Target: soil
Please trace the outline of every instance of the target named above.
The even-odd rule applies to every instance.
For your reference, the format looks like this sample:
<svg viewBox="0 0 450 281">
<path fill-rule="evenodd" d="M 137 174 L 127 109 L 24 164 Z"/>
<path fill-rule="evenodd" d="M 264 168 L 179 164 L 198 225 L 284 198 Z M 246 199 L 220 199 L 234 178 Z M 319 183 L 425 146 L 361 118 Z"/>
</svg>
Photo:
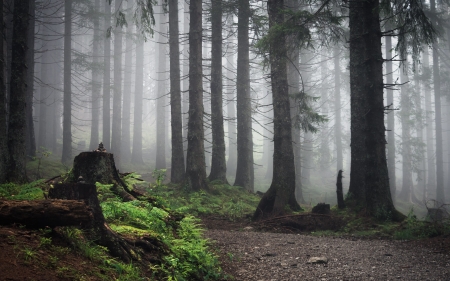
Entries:
<svg viewBox="0 0 450 281">
<path fill-rule="evenodd" d="M 284 233 L 282 228 L 277 228 L 270 231 L 266 226 L 263 233 L 261 225 L 251 223 L 247 220 L 229 222 L 212 218 L 203 218 L 203 223 L 209 228 L 205 235 L 214 242 L 216 251 L 220 257 L 224 271 L 233 276 L 238 281 L 266 281 L 311 280 L 412 280 L 450 280 L 450 237 L 438 237 L 417 241 L 398 241 L 379 238 L 373 239 L 364 239 L 353 237 L 317 237 L 283 228 L 289 233 Z M 310 263 L 312 257 L 326 258 L 327 263 Z"/>
<path fill-rule="evenodd" d="M 271 229 L 266 225 L 252 224 L 248 218 L 234 221 L 219 217 L 202 217 L 203 224 L 207 229 L 205 236 L 209 238 L 222 263 L 223 270 L 238 281 L 340 280 L 450 280 L 450 236 L 438 237 L 417 241 L 396 241 L 379 238 L 375 239 L 362 239 L 355 237 L 316 237 L 300 232 L 296 232 L 282 224 L 272 224 Z M 71 246 L 57 235 L 46 234 L 38 230 L 30 230 L 14 226 L 0 226 L 0 280 L 113 280 L 118 277 L 112 272 L 106 272 L 97 265 L 71 251 Z M 328 263 L 307 263 L 311 257 L 325 257 Z M 42 244 L 42 237 L 52 239 L 52 246 Z"/>
</svg>

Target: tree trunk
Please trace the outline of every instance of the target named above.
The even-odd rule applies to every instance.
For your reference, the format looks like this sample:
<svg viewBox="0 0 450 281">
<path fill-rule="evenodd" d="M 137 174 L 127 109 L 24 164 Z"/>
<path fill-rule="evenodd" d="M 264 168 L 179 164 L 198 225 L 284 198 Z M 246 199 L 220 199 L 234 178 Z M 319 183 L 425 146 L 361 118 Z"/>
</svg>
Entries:
<svg viewBox="0 0 450 281">
<path fill-rule="evenodd" d="M 387 157 L 387 161 L 389 176 L 389 181 L 391 193 L 394 201 L 396 196 L 396 173 L 395 164 L 396 160 L 395 149 L 395 130 L 394 97 L 392 87 L 388 87 L 386 91 L 387 93 L 387 104 L 388 108 L 387 117 L 387 134 L 388 138 L 387 143 L 388 152 Z M 393 79 L 392 56 L 391 52 L 392 50 L 392 36 L 385 36 L 386 64 L 386 82 L 389 86 L 393 84 Z M 388 30 L 392 29 L 389 21 L 388 20 L 386 27 L 387 31 Z"/>
<path fill-rule="evenodd" d="M 433 52 L 433 82 L 434 86 L 435 108 L 435 113 L 436 155 L 436 200 L 442 203 L 445 203 L 444 181 L 443 166 L 444 165 L 443 160 L 442 128 L 441 105 L 441 84 L 440 79 L 439 58 L 437 42 L 433 42 L 432 46 Z M 430 11 L 434 14 L 436 11 L 436 0 L 430 0 Z"/>
<path fill-rule="evenodd" d="M 144 72 L 144 43 L 143 39 L 138 39 L 136 46 L 136 68 L 135 89 L 134 112 L 133 145 L 132 158 L 131 162 L 135 164 L 144 164 L 142 153 L 142 129 L 143 107 L 143 94 Z"/>
<path fill-rule="evenodd" d="M 30 4 L 28 0 L 18 1 L 15 5 L 13 20 L 12 60 L 11 72 L 10 91 L 10 105 L 8 131 L 8 140 L 9 160 L 7 180 L 11 182 L 23 183 L 27 181 L 25 165 L 26 165 L 26 142 L 25 138 L 26 126 L 26 111 L 27 81 L 27 67 L 26 63 L 27 51 L 27 37 L 29 25 L 29 12 Z"/>
<path fill-rule="evenodd" d="M 292 210 L 299 211 L 300 207 L 295 199 L 295 169 L 293 149 L 292 144 L 290 107 L 289 100 L 286 59 L 287 55 L 286 38 L 282 38 L 276 42 L 270 42 L 269 49 L 270 54 L 269 59 L 271 70 L 271 76 L 273 99 L 274 125 L 274 137 L 273 176 L 272 182 L 269 189 L 262 198 L 253 216 L 253 220 L 259 220 L 265 218 L 285 214 L 285 206 L 289 206 Z M 285 15 L 281 12 L 284 6 L 284 0 L 268 0 L 269 28 L 273 28 L 275 25 L 283 23 Z"/>
<path fill-rule="evenodd" d="M 324 122 L 321 124 L 321 128 L 320 139 L 321 137 L 319 167 L 322 173 L 327 174 L 329 173 L 330 151 L 329 144 L 329 140 L 328 136 L 329 132 L 328 126 L 328 122 Z M 322 56 L 320 56 L 320 73 L 321 77 L 320 82 L 321 80 L 320 90 L 321 96 L 320 100 L 322 115 L 324 116 L 328 116 L 328 105 L 329 101 L 328 92 L 328 83 L 327 79 L 328 75 L 327 63 L 326 58 L 324 53 L 322 51 Z M 323 176 L 322 180 L 326 179 Z"/>
<path fill-rule="evenodd" d="M 38 228 L 62 226 L 68 226 L 89 225 L 93 218 L 90 208 L 83 202 L 75 200 L 28 200 L 24 201 L 6 200 L 0 200 L 0 221 L 2 225 L 12 224 L 13 223 L 25 225 L 26 227 Z"/>
<path fill-rule="evenodd" d="M 211 34 L 212 38 L 211 51 L 211 116 L 212 138 L 212 152 L 211 171 L 209 177 L 209 181 L 218 180 L 224 183 L 228 183 L 226 176 L 226 167 L 225 150 L 223 110 L 222 94 L 223 90 L 222 83 L 222 5 L 221 0 L 212 0 L 211 14 L 212 28 Z"/>
<path fill-rule="evenodd" d="M 385 148 L 385 132 L 384 119 L 382 57 L 381 50 L 381 34 L 379 13 L 372 12 L 379 10 L 379 2 L 375 0 L 355 1 L 350 3 L 350 71 L 351 93 L 351 133 L 352 163 L 350 191 L 359 204 L 363 204 L 369 214 L 380 219 L 400 219 L 400 214 L 396 211 L 392 201 L 390 190 Z M 355 166 L 355 164 L 363 165 L 364 169 Z"/>
<path fill-rule="evenodd" d="M 181 183 L 184 181 L 185 171 L 184 152 L 183 150 L 182 119 L 180 77 L 179 40 L 178 12 L 178 0 L 169 0 L 169 33 L 170 63 L 170 85 L 171 93 L 170 91 L 171 107 L 172 150 L 171 157 L 171 182 L 176 183 Z"/>
<path fill-rule="evenodd" d="M 100 105 L 100 96 L 101 86 L 100 75 L 101 71 L 100 67 L 100 52 L 102 37 L 100 34 L 100 23 L 98 17 L 93 17 L 93 55 L 92 84 L 92 112 L 91 116 L 92 120 L 90 141 L 89 148 L 90 150 L 94 150 L 100 142 L 99 137 L 99 127 Z M 100 13 L 100 0 L 95 0 L 94 5 L 94 10 L 96 13 Z"/>
<path fill-rule="evenodd" d="M 340 90 L 341 86 L 341 79 L 340 56 L 340 52 L 339 45 L 337 44 L 333 47 L 334 67 L 334 93 L 335 103 L 334 101 L 335 107 L 335 120 L 334 131 L 335 135 L 336 155 L 336 167 L 338 171 L 343 169 L 343 161 L 342 138 L 341 113 L 341 94 Z"/>
<path fill-rule="evenodd" d="M 111 152 L 115 154 L 116 156 L 117 165 L 120 167 L 121 161 L 120 157 L 121 155 L 121 137 L 122 95 L 122 49 L 123 41 L 122 26 L 116 24 L 114 30 L 114 67 L 113 98 L 112 129 L 111 133 L 112 137 L 111 142 Z M 120 11 L 122 4 L 122 0 L 115 0 L 115 11 Z"/>
<path fill-rule="evenodd" d="M 28 84 L 27 93 L 27 102 L 26 131 L 26 138 L 27 156 L 32 157 L 36 156 L 36 143 L 34 131 L 33 111 L 34 95 L 34 53 L 35 39 L 34 35 L 35 31 L 35 1 L 29 1 L 30 5 L 30 12 L 29 25 L 27 37 L 27 43 L 28 47 L 27 56 L 27 65 L 28 69 L 27 86 Z"/>
<path fill-rule="evenodd" d="M 202 0 L 190 0 L 190 19 L 189 42 L 189 95 L 189 111 L 188 134 L 188 148 L 187 153 L 186 176 L 187 181 L 190 188 L 195 191 L 208 188 L 206 181 L 206 170 L 205 163 L 204 140 L 203 117 L 203 98 L 202 75 Z"/>
<path fill-rule="evenodd" d="M 343 171 L 341 170 L 338 171 L 337 181 L 336 185 L 337 189 L 336 188 L 337 196 L 338 208 L 341 209 L 345 208 L 345 205 L 343 193 L 342 179 L 343 177 L 342 175 Z"/>
<path fill-rule="evenodd" d="M 227 51 L 227 69 L 226 73 L 227 97 L 227 110 L 228 120 L 227 124 L 228 134 L 228 159 L 226 164 L 227 170 L 227 174 L 231 176 L 235 176 L 236 174 L 237 157 L 236 134 L 236 118 L 235 85 L 233 83 L 235 80 L 234 74 L 235 68 L 234 60 L 235 62 L 235 57 L 232 50 L 230 46 Z M 233 21 L 233 17 L 229 16 L 227 23 L 231 30 L 228 35 L 228 44 L 233 46 L 235 39 L 233 33 L 232 27 L 234 23 Z"/>
<path fill-rule="evenodd" d="M 435 189 L 436 185 L 436 173 L 435 158 L 434 147 L 433 120 L 433 115 L 432 111 L 430 87 L 429 83 L 425 82 L 424 85 L 425 107 L 426 121 L 426 127 L 427 159 L 427 179 L 426 190 L 423 195 L 423 200 L 426 201 L 428 192 Z M 425 72 L 431 73 L 429 65 L 429 50 L 428 46 L 425 46 L 423 56 L 423 68 Z"/>
<path fill-rule="evenodd" d="M 167 30 L 166 25 L 167 20 L 162 6 L 160 6 L 159 19 L 159 31 L 156 37 L 158 49 L 156 60 L 157 71 L 156 114 L 156 162 L 155 169 L 167 169 L 166 158 L 166 134 L 165 113 L 167 104 L 166 101 L 167 87 L 165 86 L 166 80 L 166 56 L 165 37 L 161 34 L 166 34 Z"/>
<path fill-rule="evenodd" d="M 243 187 L 247 190 L 253 192 L 254 188 L 253 150 L 251 108 L 250 81 L 249 45 L 249 28 L 250 6 L 249 1 L 243 0 L 238 0 L 238 42 L 237 75 L 237 153 L 237 163 L 236 176 L 234 185 Z"/>
<path fill-rule="evenodd" d="M 103 110 L 103 125 L 102 142 L 106 150 L 109 151 L 111 147 L 111 111 L 110 113 L 111 107 L 111 83 L 110 79 L 111 59 L 111 38 L 107 34 L 103 34 L 104 38 L 104 61 L 103 84 L 103 102 L 102 106 Z M 111 6 L 106 2 L 104 3 L 105 9 L 105 15 L 104 26 L 107 30 L 111 25 Z"/>
<path fill-rule="evenodd" d="M 183 149 L 185 160 L 186 160 L 187 147 L 188 123 L 189 113 L 188 115 L 189 105 L 189 78 L 188 80 L 189 72 L 189 43 L 186 37 L 188 36 L 190 23 L 189 22 L 189 5 L 188 1 L 184 1 L 183 8 L 184 16 L 183 27 L 184 39 L 185 43 L 183 49 L 183 70 L 182 68 L 183 74 L 183 109 Z"/>
<path fill-rule="evenodd" d="M 133 45 L 134 41 L 126 37 L 133 36 L 133 31 L 134 29 L 133 24 L 128 24 L 127 29 L 127 33 L 125 37 L 126 41 L 125 52 L 125 59 L 123 91 L 123 114 L 121 122 L 121 134 L 121 159 L 123 163 L 130 163 L 131 159 L 131 131 L 130 133 L 131 125 L 131 111 L 132 85 L 132 67 Z M 133 5 L 131 1 L 128 1 L 127 4 L 128 13 L 127 20 L 132 22 L 133 18 Z"/>
<path fill-rule="evenodd" d="M 62 162 L 66 164 L 72 161 L 72 137 L 71 128 L 72 124 L 71 120 L 72 118 L 71 77 L 72 73 L 71 48 L 71 38 L 72 34 L 71 30 L 72 18 L 72 0 L 65 0 L 65 20 L 64 43 L 64 84 L 63 115 L 63 135 Z"/>
<path fill-rule="evenodd" d="M 1 57 L 0 62 L 0 183 L 4 183 L 6 179 L 8 155 L 7 121 L 6 100 L 6 87 L 5 83 L 6 79 L 5 63 L 6 55 L 6 42 L 4 37 L 0 38 L 0 53 Z M 4 1 L 2 0 L 0 3 L 0 23 L 3 23 L 4 21 L 3 11 Z M 0 25 L 0 30 L 2 35 L 5 31 L 4 25 Z"/>
</svg>

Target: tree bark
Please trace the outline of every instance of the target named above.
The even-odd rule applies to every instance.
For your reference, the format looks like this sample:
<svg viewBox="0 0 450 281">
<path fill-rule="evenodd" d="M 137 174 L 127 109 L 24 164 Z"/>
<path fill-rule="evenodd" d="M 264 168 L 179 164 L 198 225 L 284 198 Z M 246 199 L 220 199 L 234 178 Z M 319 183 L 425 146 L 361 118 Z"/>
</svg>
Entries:
<svg viewBox="0 0 450 281">
<path fill-rule="evenodd" d="M 111 147 L 111 111 L 110 113 L 111 107 L 111 83 L 110 79 L 111 59 L 111 38 L 107 34 L 103 34 L 104 38 L 104 61 L 103 84 L 103 99 L 102 103 L 103 111 L 103 123 L 102 142 L 106 150 L 109 151 Z M 111 6 L 106 2 L 104 3 L 105 9 L 105 15 L 104 24 L 105 28 L 109 28 L 111 25 Z"/>
<path fill-rule="evenodd" d="M 26 138 L 27 156 L 32 157 L 36 156 L 36 145 L 33 116 L 34 90 L 34 70 L 35 64 L 34 64 L 35 28 L 35 1 L 30 1 L 30 12 L 29 25 L 27 37 L 27 43 L 28 47 L 27 54 L 27 65 L 28 69 L 27 86 L 28 84 L 27 93 L 27 102 L 26 131 Z"/>
<path fill-rule="evenodd" d="M 203 112 L 203 97 L 202 74 L 202 0 L 190 0 L 190 19 L 189 42 L 189 96 L 189 111 L 188 134 L 188 145 L 186 171 L 186 179 L 189 186 L 192 190 L 197 191 L 203 189 L 207 189 L 205 160 L 204 143 Z"/>
<path fill-rule="evenodd" d="M 26 142 L 25 138 L 26 122 L 26 111 L 27 81 L 27 67 L 26 63 L 27 51 L 27 37 L 29 25 L 29 11 L 30 5 L 29 0 L 15 2 L 13 21 L 12 59 L 11 65 L 10 98 L 10 104 L 8 132 L 8 139 L 9 161 L 7 176 L 7 180 L 11 182 L 23 183 L 27 181 L 26 174 Z"/>
<path fill-rule="evenodd" d="M 292 144 L 290 107 L 288 91 L 287 68 L 286 61 L 287 53 L 286 38 L 282 37 L 276 42 L 270 42 L 269 50 L 270 54 L 269 59 L 271 70 L 271 76 L 273 99 L 274 125 L 274 137 L 273 176 L 272 182 L 269 189 L 262 198 L 253 216 L 253 220 L 260 220 L 264 218 L 281 215 L 285 213 L 285 207 L 288 206 L 294 211 L 300 210 L 300 207 L 295 199 L 295 169 L 293 149 Z M 268 0 L 269 28 L 273 28 L 275 25 L 283 23 L 285 15 L 281 12 L 284 7 L 284 0 Z"/>
<path fill-rule="evenodd" d="M 178 9 L 178 0 L 169 0 L 169 33 L 170 63 L 170 85 L 171 93 L 170 91 L 171 107 L 172 150 L 171 157 L 171 182 L 176 183 L 181 183 L 184 181 L 185 171 L 185 167 L 183 146 L 181 97 L 180 72 L 179 44 Z"/>
<path fill-rule="evenodd" d="M 234 185 L 243 187 L 247 190 L 253 192 L 254 188 L 253 148 L 251 110 L 250 79 L 249 46 L 249 28 L 250 6 L 249 1 L 243 0 L 238 0 L 238 40 L 237 75 L 237 159 L 237 163 L 236 176 Z"/>
<path fill-rule="evenodd" d="M 8 151 L 7 124 L 6 97 L 6 72 L 5 68 L 6 66 L 5 62 L 6 58 L 6 42 L 4 37 L 0 38 L 0 53 L 1 57 L 0 62 L 0 183 L 4 183 L 6 179 L 7 166 L 8 156 L 9 158 Z M 0 23 L 4 22 L 3 10 L 4 2 L 5 1 L 1 0 L 0 3 Z M 1 35 L 5 32 L 4 24 L 1 24 L 0 27 Z"/>
<path fill-rule="evenodd" d="M 428 194 L 427 194 L 430 190 L 434 190 L 436 186 L 436 171 L 435 158 L 433 126 L 433 115 L 432 111 L 430 87 L 429 83 L 425 82 L 424 85 L 425 107 L 426 121 L 426 128 L 427 158 L 427 179 L 426 190 L 423 195 L 425 201 Z M 423 70 L 429 73 L 431 72 L 429 64 L 429 50 L 428 46 L 425 46 L 423 56 Z"/>
<path fill-rule="evenodd" d="M 211 15 L 211 19 L 212 29 L 211 34 L 212 38 L 211 49 L 211 116 L 212 138 L 212 150 L 211 171 L 209 177 L 209 181 L 218 180 L 224 183 L 228 183 L 226 176 L 226 169 L 225 148 L 223 110 L 222 94 L 223 90 L 222 77 L 222 5 L 221 0 L 212 0 Z"/>
<path fill-rule="evenodd" d="M 72 0 L 65 0 L 65 17 L 64 21 L 65 25 L 64 38 L 64 88 L 63 111 L 63 140 L 62 157 L 61 162 L 67 164 L 72 160 L 72 135 L 71 131 L 72 121 L 72 103 L 71 82 L 72 68 L 71 53 L 72 49 L 71 46 L 72 26 Z"/>
<path fill-rule="evenodd" d="M 230 46 L 228 47 L 227 54 L 227 69 L 226 73 L 227 97 L 227 110 L 228 120 L 227 124 L 228 134 L 228 159 L 226 164 L 227 170 L 227 174 L 235 176 L 236 174 L 237 157 L 236 134 L 236 116 L 235 87 L 233 83 L 235 80 L 234 74 L 235 68 L 235 63 L 234 65 L 235 57 L 233 51 Z M 235 41 L 235 36 L 234 38 L 232 27 L 234 23 L 233 16 L 229 16 L 227 24 L 230 28 L 230 31 L 227 37 L 229 38 L 228 45 L 233 45 Z"/>
<path fill-rule="evenodd" d="M 80 225 L 85 226 L 90 224 L 93 218 L 90 208 L 83 202 L 75 200 L 29 200 L 25 201 L 5 200 L 0 200 L 0 221 L 2 225 L 12 224 L 13 223 L 25 225 L 26 227 L 38 228 L 62 226 L 78 226 Z"/>
<path fill-rule="evenodd" d="M 339 45 L 337 44 L 333 47 L 334 67 L 334 93 L 335 103 L 334 101 L 335 107 L 335 120 L 334 131 L 335 135 L 336 155 L 336 167 L 338 171 L 343 169 L 343 160 L 342 137 L 341 114 L 341 94 L 340 90 L 341 86 L 341 79 L 340 56 L 340 52 Z"/>
</svg>

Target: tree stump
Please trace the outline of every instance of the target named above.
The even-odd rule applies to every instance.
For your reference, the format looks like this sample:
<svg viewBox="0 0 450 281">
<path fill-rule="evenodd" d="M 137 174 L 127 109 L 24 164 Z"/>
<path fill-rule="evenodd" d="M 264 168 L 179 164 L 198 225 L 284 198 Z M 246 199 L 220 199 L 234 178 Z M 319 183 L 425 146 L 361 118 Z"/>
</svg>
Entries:
<svg viewBox="0 0 450 281">
<path fill-rule="evenodd" d="M 311 212 L 317 214 L 330 214 L 330 204 L 320 203 L 317 204 L 317 205 L 313 207 Z"/>
<path fill-rule="evenodd" d="M 102 184 L 113 184 L 112 191 L 122 198 L 125 201 L 131 201 L 136 199 L 136 197 L 142 195 L 128 188 L 126 184 L 121 180 L 115 165 L 113 154 L 101 151 L 100 149 L 92 152 L 83 152 L 75 157 L 73 166 L 72 175 L 68 177 L 68 182 L 74 183 L 75 182 L 82 182 L 92 184 L 98 182 Z"/>
</svg>

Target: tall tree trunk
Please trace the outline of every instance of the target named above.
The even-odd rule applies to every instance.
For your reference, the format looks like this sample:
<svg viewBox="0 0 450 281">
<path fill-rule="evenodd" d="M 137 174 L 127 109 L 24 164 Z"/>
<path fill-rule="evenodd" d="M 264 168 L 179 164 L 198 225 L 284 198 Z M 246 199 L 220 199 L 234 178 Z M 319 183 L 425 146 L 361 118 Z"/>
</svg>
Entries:
<svg viewBox="0 0 450 281">
<path fill-rule="evenodd" d="M 328 116 L 328 90 L 327 79 L 328 73 L 326 57 L 325 57 L 323 51 L 320 57 L 320 71 L 321 79 L 320 92 L 321 96 L 320 100 L 322 115 Z M 321 126 L 321 132 L 320 136 L 321 140 L 320 149 L 320 154 L 319 167 L 323 173 L 328 173 L 328 167 L 330 159 L 330 154 L 328 134 L 328 122 L 324 122 Z M 322 178 L 323 181 L 326 178 Z"/>
<path fill-rule="evenodd" d="M 137 41 L 136 48 L 136 68 L 135 89 L 134 112 L 133 144 L 132 157 L 131 162 L 135 164 L 144 164 L 142 153 L 142 129 L 143 107 L 143 94 L 144 72 L 144 41 L 141 39 Z"/>
<path fill-rule="evenodd" d="M 189 186 L 192 190 L 197 191 L 203 189 L 207 189 L 205 160 L 204 143 L 203 116 L 203 98 L 202 75 L 202 0 L 191 0 L 190 5 L 189 55 L 189 109 L 188 136 L 187 164 L 186 165 L 186 177 Z"/>
<path fill-rule="evenodd" d="M 351 94 L 351 137 L 352 161 L 350 185 L 350 191 L 359 204 L 365 206 L 368 213 L 381 219 L 391 218 L 398 219 L 398 215 L 393 204 L 390 191 L 385 146 L 384 106 L 383 101 L 383 82 L 381 44 L 381 33 L 379 13 L 372 12 L 379 10 L 379 1 L 375 0 L 357 1 L 350 2 L 350 72 Z M 362 169 L 354 164 L 363 166 Z"/>
<path fill-rule="evenodd" d="M 250 6 L 249 1 L 243 0 L 238 0 L 238 42 L 237 75 L 237 162 L 236 176 L 234 185 L 243 187 L 247 190 L 253 192 L 254 188 L 253 148 L 252 130 L 251 107 L 250 82 L 249 46 L 249 28 Z"/>
<path fill-rule="evenodd" d="M 340 65 L 340 54 L 339 45 L 337 44 L 333 47 L 334 67 L 334 87 L 335 109 L 335 123 L 334 127 L 335 133 L 336 157 L 336 171 L 343 170 L 343 161 L 342 140 L 342 136 L 341 113 L 341 94 L 340 90 L 341 86 L 341 80 L 340 76 L 341 72 Z"/>
<path fill-rule="evenodd" d="M 104 57 L 103 88 L 103 98 L 102 102 L 103 114 L 103 125 L 102 142 L 106 150 L 110 152 L 111 144 L 111 81 L 110 77 L 111 61 L 111 39 L 105 32 L 104 37 Z M 104 3 L 105 9 L 105 15 L 104 26 L 107 30 L 111 25 L 111 6 L 106 2 Z"/>
<path fill-rule="evenodd" d="M 72 114 L 71 83 L 71 67 L 72 63 L 71 58 L 71 38 L 72 34 L 71 30 L 72 18 L 72 0 L 65 0 L 65 20 L 64 43 L 64 88 L 63 111 L 63 138 L 62 159 L 62 163 L 69 164 L 72 160 L 72 138 L 71 127 L 72 124 L 71 120 Z"/>
<path fill-rule="evenodd" d="M 433 52 L 433 82 L 434 86 L 435 108 L 436 151 L 436 200 L 442 203 L 446 202 L 445 201 L 444 184 L 443 165 L 444 165 L 443 160 L 442 129 L 441 106 L 441 88 L 439 62 L 438 46 L 437 42 L 433 42 L 432 46 Z M 430 0 L 430 11 L 434 14 L 436 11 L 436 0 Z"/>
<path fill-rule="evenodd" d="M 209 181 L 218 180 L 227 184 L 226 173 L 225 144 L 224 137 L 222 95 L 223 88 L 222 83 L 222 5 L 221 0 L 212 0 L 211 15 L 211 19 L 212 29 L 211 34 L 212 38 L 211 51 L 211 116 L 212 138 L 212 152 L 211 171 L 209 177 Z"/>
<path fill-rule="evenodd" d="M 167 87 L 165 86 L 166 80 L 166 38 L 161 34 L 166 34 L 167 30 L 166 24 L 167 20 L 163 9 L 161 5 L 159 15 L 159 30 L 156 39 L 158 48 L 156 62 L 157 60 L 157 74 L 156 111 L 156 119 L 157 117 L 156 126 L 156 162 L 155 169 L 163 169 L 167 168 L 166 161 L 166 135 L 165 112 L 167 104 L 166 101 Z"/>
<path fill-rule="evenodd" d="M 186 160 L 187 144 L 188 126 L 188 122 L 189 114 L 188 116 L 189 104 L 189 78 L 188 80 L 189 72 L 189 43 L 186 39 L 186 36 L 188 40 L 189 26 L 190 26 L 189 21 L 189 5 L 188 1 L 184 1 L 183 8 L 184 16 L 183 27 L 184 37 L 183 41 L 185 41 L 183 48 L 183 81 L 182 85 L 183 89 L 183 132 L 183 144 L 184 156 Z"/>
<path fill-rule="evenodd" d="M 122 26 L 115 24 L 114 33 L 114 70 L 113 77 L 114 75 L 113 90 L 113 96 L 112 129 L 111 133 L 112 137 L 111 142 L 111 152 L 117 156 L 115 158 L 117 167 L 120 167 L 122 163 L 121 154 L 121 136 L 122 94 L 122 49 L 123 41 Z M 120 11 L 122 4 L 122 0 L 115 0 L 115 11 Z"/>
<path fill-rule="evenodd" d="M 27 51 L 27 37 L 29 25 L 29 11 L 30 5 L 29 0 L 25 0 L 15 3 L 13 22 L 12 57 L 11 64 L 11 77 L 15 78 L 10 80 L 10 112 L 8 128 L 8 141 L 9 159 L 7 177 L 7 181 L 22 183 L 26 182 L 26 140 L 25 142 L 26 118 L 27 74 L 27 67 L 26 63 Z"/>
<path fill-rule="evenodd" d="M 179 47 L 178 4 L 178 0 L 169 0 L 169 33 L 170 63 L 170 86 L 171 114 L 172 144 L 171 167 L 171 181 L 174 183 L 181 183 L 184 181 L 185 171 L 185 167 L 183 147 L 182 122 L 181 94 L 180 81 L 180 70 Z"/>
<path fill-rule="evenodd" d="M 36 156 L 36 143 L 34 131 L 33 111 L 34 91 L 34 52 L 35 40 L 34 36 L 35 30 L 35 1 L 30 1 L 30 15 L 28 32 L 27 37 L 27 43 L 28 47 L 27 56 L 27 65 L 28 69 L 27 86 L 28 84 L 27 93 L 27 99 L 26 134 L 26 138 L 27 156 L 32 157 Z"/>
<path fill-rule="evenodd" d="M 282 38 L 277 42 L 269 42 L 269 59 L 271 70 L 271 76 L 273 99 L 274 123 L 274 150 L 273 165 L 274 169 L 272 182 L 270 188 L 264 195 L 258 205 L 257 209 L 252 218 L 256 220 L 285 213 L 285 207 L 288 206 L 293 210 L 298 211 L 300 207 L 295 199 L 295 171 L 294 156 L 292 144 L 290 106 L 289 102 L 287 70 L 286 60 L 287 54 L 286 38 Z M 283 0 L 268 0 L 269 28 L 273 28 L 276 25 L 283 23 L 285 14 L 281 12 L 285 5 Z"/>
<path fill-rule="evenodd" d="M 100 51 L 102 39 L 103 38 L 100 34 L 100 26 L 99 17 L 93 17 L 93 58 L 92 81 L 92 114 L 91 116 L 92 120 L 90 141 L 89 148 L 91 150 L 95 150 L 98 146 L 99 142 L 99 133 L 100 99 L 101 84 L 100 77 Z M 100 14 L 100 0 L 95 0 L 94 5 L 94 12 Z"/>
<path fill-rule="evenodd" d="M 424 194 L 423 200 L 427 201 L 426 200 L 427 192 L 434 189 L 436 186 L 436 168 L 435 163 L 434 142 L 433 125 L 433 121 L 430 84 L 426 82 L 424 84 L 425 107 L 426 121 L 426 128 L 427 158 L 427 183 L 426 187 L 427 190 Z M 426 73 L 431 73 L 429 63 L 429 50 L 428 46 L 425 46 L 423 56 L 423 68 Z"/>
<path fill-rule="evenodd" d="M 392 91 L 393 79 L 392 56 L 391 49 L 392 51 L 392 43 L 391 36 L 385 36 L 386 70 L 386 82 L 388 86 L 387 91 L 387 104 L 388 108 L 387 121 L 387 146 L 388 150 L 387 155 L 387 161 L 389 176 L 389 182 L 390 186 L 391 194 L 394 200 L 396 196 L 396 184 L 395 153 L 395 122 L 393 90 Z M 391 25 L 388 20 L 386 27 L 387 31 L 391 29 Z"/>
<path fill-rule="evenodd" d="M 132 88 L 132 67 L 133 45 L 134 41 L 126 37 L 132 36 L 134 28 L 131 22 L 127 27 L 127 33 L 125 37 L 126 41 L 125 50 L 124 84 L 123 85 L 124 88 L 123 93 L 123 114 L 121 122 L 121 134 L 121 155 L 122 163 L 129 163 L 131 159 L 131 102 L 133 89 Z M 132 22 L 133 16 L 133 2 L 129 1 L 127 3 L 128 15 L 127 17 L 129 21 Z"/>
<path fill-rule="evenodd" d="M 227 99 L 228 100 L 227 107 L 228 122 L 227 126 L 228 132 L 228 159 L 226 164 L 227 168 L 227 174 L 231 176 L 236 176 L 237 155 L 236 136 L 236 118 L 235 85 L 234 83 L 235 79 L 234 75 L 235 67 L 234 63 L 235 59 L 231 45 L 233 45 L 235 40 L 232 28 L 234 23 L 232 14 L 228 16 L 227 25 L 230 29 L 228 36 L 228 44 L 229 46 L 227 50 L 227 66 L 226 77 L 227 81 L 226 85 Z"/>
<path fill-rule="evenodd" d="M 399 198 L 406 200 L 411 200 L 412 179 L 412 175 L 411 142 L 411 130 L 410 126 L 411 120 L 410 121 L 411 113 L 411 96 L 408 90 L 410 90 L 406 84 L 409 80 L 405 68 L 408 66 L 401 66 L 400 83 L 402 84 L 401 89 L 401 98 L 400 105 L 401 109 L 400 113 L 402 130 L 402 142 L 401 146 L 402 148 L 401 152 L 402 158 L 402 189 L 399 194 Z"/>
<path fill-rule="evenodd" d="M 6 77 L 5 69 L 6 49 L 6 42 L 4 37 L 0 38 L 0 52 L 1 56 L 0 63 L 0 183 L 4 183 L 6 179 L 7 164 L 8 158 L 8 145 L 6 115 L 7 117 L 6 104 L 6 87 L 5 83 Z M 0 23 L 4 22 L 4 17 L 3 13 L 4 1 L 2 0 L 0 2 Z M 2 34 L 5 32 L 4 24 L 0 24 L 0 30 Z"/>
<path fill-rule="evenodd" d="M 416 133 L 420 144 L 424 144 L 424 132 L 423 128 L 424 124 L 424 111 L 422 107 L 422 100 L 421 93 L 422 93 L 420 85 L 419 76 L 417 68 L 414 72 L 414 83 L 416 90 L 414 94 L 414 101 L 416 109 L 416 112 L 419 112 L 418 124 L 416 124 Z M 421 157 L 423 158 L 419 160 L 419 170 L 417 174 L 417 180 L 418 190 L 425 192 L 426 188 L 426 161 L 425 157 Z M 420 150 L 423 156 L 425 156 L 425 148 L 420 146 Z M 424 201 L 417 198 L 417 201 L 422 203 L 426 201 Z M 414 194 L 414 191 L 411 192 Z"/>
</svg>

